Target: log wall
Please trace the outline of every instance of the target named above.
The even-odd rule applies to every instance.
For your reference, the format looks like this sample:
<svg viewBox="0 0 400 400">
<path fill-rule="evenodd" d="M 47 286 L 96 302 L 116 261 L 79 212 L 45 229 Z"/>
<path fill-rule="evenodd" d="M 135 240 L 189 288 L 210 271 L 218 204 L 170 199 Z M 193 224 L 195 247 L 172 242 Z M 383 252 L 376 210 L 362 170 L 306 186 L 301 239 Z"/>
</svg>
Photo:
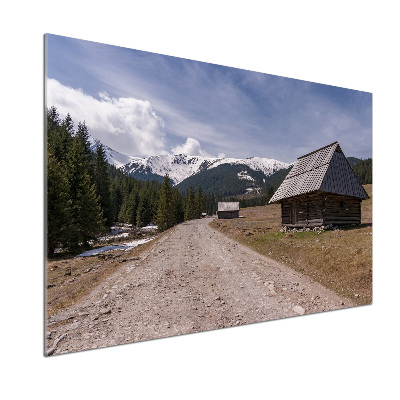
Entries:
<svg viewBox="0 0 400 400">
<path fill-rule="evenodd" d="M 239 211 L 217 211 L 218 219 L 226 219 L 239 218 Z"/>
<path fill-rule="evenodd" d="M 329 224 L 336 225 L 340 225 L 361 224 L 361 199 L 351 197 L 317 192 L 312 194 L 297 196 L 293 198 L 286 199 L 281 201 L 282 225 L 290 227 L 316 227 Z"/>
<path fill-rule="evenodd" d="M 337 195 L 327 195 L 325 200 L 324 221 L 325 224 L 344 225 L 361 224 L 361 200 L 357 198 L 350 197 Z"/>
</svg>

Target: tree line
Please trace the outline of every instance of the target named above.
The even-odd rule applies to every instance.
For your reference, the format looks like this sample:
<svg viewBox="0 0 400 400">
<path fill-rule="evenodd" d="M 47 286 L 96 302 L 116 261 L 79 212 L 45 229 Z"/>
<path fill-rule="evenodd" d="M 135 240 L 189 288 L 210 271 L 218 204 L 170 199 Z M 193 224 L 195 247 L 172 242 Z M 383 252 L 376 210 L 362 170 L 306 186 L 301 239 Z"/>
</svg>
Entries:
<svg viewBox="0 0 400 400">
<path fill-rule="evenodd" d="M 352 168 L 359 181 L 362 185 L 368 184 L 372 184 L 372 160 L 373 159 L 369 158 L 367 159 L 361 160 L 354 165 L 353 164 Z"/>
<path fill-rule="evenodd" d="M 259 194 L 251 196 L 232 196 L 224 198 L 219 201 L 238 202 L 241 209 L 249 207 L 261 206 L 268 205 L 270 200 L 275 192 L 275 189 L 271 186 L 264 185 L 260 189 Z"/>
<path fill-rule="evenodd" d="M 140 227 L 156 222 L 159 231 L 163 231 L 181 222 L 201 217 L 203 212 L 212 213 L 216 208 L 215 197 L 203 194 L 200 184 L 196 192 L 192 185 L 184 194 L 173 187 L 167 174 L 162 182 L 137 180 L 123 173 L 108 163 L 103 146 L 99 143 L 93 152 L 89 140 L 89 129 L 84 122 L 79 122 L 75 131 L 73 121 L 69 113 L 64 119 L 60 119 L 57 109 L 51 106 L 47 111 L 47 242 L 48 256 L 52 257 L 58 247 L 73 253 L 89 247 L 91 242 L 104 233 L 116 222 L 127 223 Z"/>
</svg>

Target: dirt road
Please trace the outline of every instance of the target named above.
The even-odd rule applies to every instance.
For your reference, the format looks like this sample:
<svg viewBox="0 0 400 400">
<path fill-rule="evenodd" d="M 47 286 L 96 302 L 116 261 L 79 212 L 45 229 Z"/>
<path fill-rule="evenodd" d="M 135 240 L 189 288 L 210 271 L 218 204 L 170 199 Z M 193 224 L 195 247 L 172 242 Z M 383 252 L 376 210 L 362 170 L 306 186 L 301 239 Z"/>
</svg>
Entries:
<svg viewBox="0 0 400 400">
<path fill-rule="evenodd" d="M 354 305 L 348 300 L 340 297 L 319 284 L 281 264 L 263 256 L 217 232 L 208 225 L 210 219 L 201 219 L 180 224 L 154 243 L 150 250 L 141 259 L 121 264 L 121 268 L 104 283 L 91 292 L 86 298 L 74 307 L 63 311 L 49 318 L 47 322 L 47 354 L 59 354 L 114 345 L 263 321 L 348 307 Z"/>
</svg>

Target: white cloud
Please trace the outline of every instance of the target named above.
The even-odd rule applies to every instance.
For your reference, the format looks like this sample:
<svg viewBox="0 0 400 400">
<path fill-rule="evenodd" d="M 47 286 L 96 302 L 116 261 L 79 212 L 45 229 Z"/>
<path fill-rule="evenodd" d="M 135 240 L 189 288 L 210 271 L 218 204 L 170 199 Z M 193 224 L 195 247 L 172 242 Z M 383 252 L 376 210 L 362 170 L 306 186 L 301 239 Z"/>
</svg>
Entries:
<svg viewBox="0 0 400 400">
<path fill-rule="evenodd" d="M 124 154 L 143 157 L 152 155 L 167 154 L 165 147 L 164 121 L 154 111 L 150 102 L 131 98 L 110 98 L 106 92 L 99 93 L 99 100 L 86 94 L 81 90 L 67 87 L 53 79 L 47 79 L 47 107 L 55 105 L 62 119 L 69 112 L 75 124 L 85 121 L 91 135 L 106 145 Z"/>
<path fill-rule="evenodd" d="M 172 153 L 175 154 L 185 154 L 194 156 L 198 156 L 211 157 L 206 151 L 201 148 L 200 142 L 196 139 L 189 137 L 188 137 L 185 143 L 172 148 Z"/>
</svg>

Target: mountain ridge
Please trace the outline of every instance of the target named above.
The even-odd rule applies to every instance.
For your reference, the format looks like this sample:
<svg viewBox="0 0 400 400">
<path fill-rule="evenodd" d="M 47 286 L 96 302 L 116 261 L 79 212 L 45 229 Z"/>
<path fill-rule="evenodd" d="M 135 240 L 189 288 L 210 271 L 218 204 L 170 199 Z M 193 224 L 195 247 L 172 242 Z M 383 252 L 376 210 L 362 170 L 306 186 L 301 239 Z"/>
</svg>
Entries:
<svg viewBox="0 0 400 400">
<path fill-rule="evenodd" d="M 198 156 L 193 156 L 185 154 L 178 154 L 174 155 L 168 154 L 145 157 L 138 157 L 125 155 L 107 146 L 103 145 L 108 162 L 122 172 L 139 180 L 151 180 L 162 181 L 167 173 L 173 184 L 181 191 L 185 191 L 191 186 L 202 185 L 204 192 L 213 192 L 222 196 L 239 195 L 259 195 L 266 191 L 267 187 L 271 187 L 275 190 L 287 174 L 288 170 L 293 164 L 285 163 L 271 158 L 251 157 L 241 159 Z M 352 167 L 362 169 L 360 173 L 367 174 L 369 169 L 362 164 L 368 161 L 349 156 L 348 160 Z M 94 151 L 101 142 L 90 136 L 91 147 Z"/>
<path fill-rule="evenodd" d="M 115 167 L 119 169 L 130 162 L 131 161 L 133 157 L 131 156 L 126 155 L 117 151 L 106 145 L 105 145 L 98 140 L 89 135 L 89 139 L 90 147 L 93 152 L 95 152 L 98 145 L 102 144 L 108 163 L 115 166 Z"/>
<path fill-rule="evenodd" d="M 212 169 L 224 164 L 237 165 L 243 165 L 247 166 L 254 171 L 261 171 L 266 177 L 281 169 L 287 168 L 290 164 L 269 158 L 253 157 L 241 159 L 231 158 L 225 158 L 197 156 L 192 156 L 185 154 L 179 154 L 175 155 L 169 155 L 151 156 L 146 158 L 132 157 L 131 161 L 120 168 L 124 172 L 130 175 L 138 177 L 141 175 L 146 176 L 152 174 L 163 178 L 167 173 L 175 186 L 186 179 L 201 172 Z"/>
</svg>

